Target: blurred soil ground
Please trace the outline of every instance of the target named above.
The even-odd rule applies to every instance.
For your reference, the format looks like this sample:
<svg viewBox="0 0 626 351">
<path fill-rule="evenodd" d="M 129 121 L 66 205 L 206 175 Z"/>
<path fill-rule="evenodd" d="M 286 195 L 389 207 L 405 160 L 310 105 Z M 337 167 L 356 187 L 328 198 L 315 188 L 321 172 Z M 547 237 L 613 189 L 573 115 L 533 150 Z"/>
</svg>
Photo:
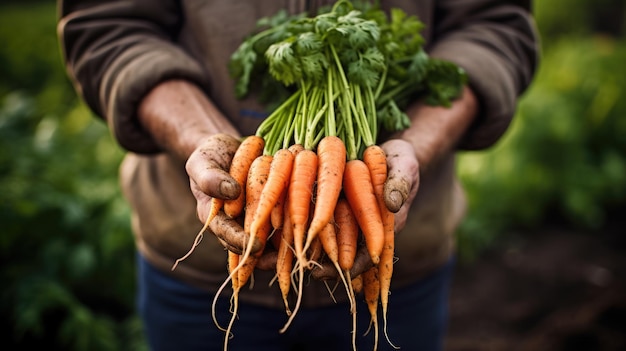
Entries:
<svg viewBox="0 0 626 351">
<path fill-rule="evenodd" d="M 599 233 L 578 233 L 560 229 L 547 229 L 536 233 L 520 235 L 510 235 L 506 241 L 470 264 L 459 263 L 451 292 L 450 311 L 450 326 L 445 351 L 611 351 L 626 350 L 626 222 Z"/>
</svg>

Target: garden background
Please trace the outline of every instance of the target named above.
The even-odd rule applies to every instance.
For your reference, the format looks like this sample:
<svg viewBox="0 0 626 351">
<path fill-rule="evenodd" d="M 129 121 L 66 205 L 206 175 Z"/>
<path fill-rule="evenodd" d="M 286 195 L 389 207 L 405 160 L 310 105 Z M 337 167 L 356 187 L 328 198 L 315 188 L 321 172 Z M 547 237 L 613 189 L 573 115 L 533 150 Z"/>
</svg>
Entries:
<svg viewBox="0 0 626 351">
<path fill-rule="evenodd" d="M 451 321 L 447 350 L 626 350 L 626 237 L 626 24 L 626 4 L 621 0 L 556 0 L 535 2 L 535 14 L 542 41 L 541 67 L 532 86 L 524 95 L 511 128 L 494 147 L 486 151 L 462 153 L 459 158 L 459 174 L 468 194 L 470 210 L 459 232 L 459 263 L 451 299 Z M 76 97 L 62 65 L 56 33 L 56 6 L 54 1 L 3 1 L 0 5 L 0 274 L 2 284 L 0 304 L 2 349 L 13 350 L 42 347 L 48 350 L 144 350 L 141 325 L 134 311 L 135 274 L 133 241 L 129 226 L 129 208 L 120 195 L 116 172 L 123 153 L 105 128 Z"/>
</svg>

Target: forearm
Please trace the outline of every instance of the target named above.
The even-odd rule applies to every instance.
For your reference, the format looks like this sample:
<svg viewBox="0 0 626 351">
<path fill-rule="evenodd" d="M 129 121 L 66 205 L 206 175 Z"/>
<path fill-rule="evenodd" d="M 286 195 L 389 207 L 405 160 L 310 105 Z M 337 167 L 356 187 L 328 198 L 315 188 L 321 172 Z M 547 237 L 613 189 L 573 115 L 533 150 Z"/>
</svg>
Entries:
<svg viewBox="0 0 626 351">
<path fill-rule="evenodd" d="M 138 122 L 137 106 L 141 99 L 154 87 L 166 80 L 175 78 L 192 82 L 202 87 L 207 86 L 206 73 L 200 63 L 183 48 L 170 39 L 177 36 L 182 18 L 179 1 L 171 0 L 142 1 L 138 0 L 116 1 L 64 0 L 59 3 L 61 17 L 58 30 L 64 61 L 77 90 L 96 115 L 106 120 L 116 141 L 125 150 L 141 154 L 152 154 L 164 150 Z"/>
<path fill-rule="evenodd" d="M 145 96 L 138 107 L 138 118 L 141 125 L 163 149 L 173 153 L 185 161 L 197 147 L 210 136 L 219 133 L 225 133 L 238 137 L 239 133 L 230 122 L 195 84 L 182 80 L 168 80 L 158 85 Z"/>
<path fill-rule="evenodd" d="M 443 156 L 453 150 L 474 120 L 478 112 L 478 102 L 470 88 L 466 87 L 459 98 L 453 101 L 449 108 L 440 106 L 430 106 L 418 101 L 409 107 L 407 113 L 411 121 L 410 127 L 396 134 L 394 138 L 402 139 L 413 145 L 421 172 L 425 171 Z"/>
<path fill-rule="evenodd" d="M 436 13 L 435 24 L 432 28 L 434 34 L 428 50 L 430 56 L 452 62 L 464 69 L 469 79 L 468 83 L 480 104 L 479 114 L 465 134 L 459 144 L 459 148 L 476 150 L 490 147 L 505 133 L 515 113 L 519 96 L 523 93 L 532 80 L 539 58 L 539 47 L 538 36 L 530 11 L 530 1 L 510 0 L 474 0 L 468 1 L 442 0 L 436 2 Z"/>
</svg>

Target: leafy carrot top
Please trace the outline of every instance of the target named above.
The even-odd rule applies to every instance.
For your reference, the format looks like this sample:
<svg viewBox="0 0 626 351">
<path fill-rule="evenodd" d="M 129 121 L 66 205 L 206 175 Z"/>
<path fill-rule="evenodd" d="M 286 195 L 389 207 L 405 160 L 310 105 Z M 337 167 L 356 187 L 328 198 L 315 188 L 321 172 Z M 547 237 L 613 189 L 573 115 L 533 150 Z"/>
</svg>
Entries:
<svg viewBox="0 0 626 351">
<path fill-rule="evenodd" d="M 423 49 L 424 40 L 420 33 L 424 26 L 417 17 L 408 15 L 400 9 L 392 9 L 388 14 L 373 6 L 357 9 L 349 0 L 340 0 L 331 7 L 310 18 L 303 14 L 291 16 L 282 11 L 273 16 L 259 21 L 259 27 L 264 29 L 248 37 L 232 55 L 229 69 L 236 82 L 237 97 L 244 97 L 252 87 L 252 82 L 259 82 L 271 98 L 266 101 L 277 106 L 257 130 L 257 134 L 266 140 L 265 153 L 270 154 L 294 144 L 301 144 L 307 149 L 314 149 L 321 138 L 328 135 L 340 137 L 346 145 L 348 159 L 358 159 L 367 146 L 375 144 L 380 130 L 395 131 L 407 128 L 410 122 L 403 110 L 411 100 L 421 96 L 429 103 L 447 106 L 459 94 L 467 79 L 464 71 L 452 63 L 431 58 Z"/>
</svg>

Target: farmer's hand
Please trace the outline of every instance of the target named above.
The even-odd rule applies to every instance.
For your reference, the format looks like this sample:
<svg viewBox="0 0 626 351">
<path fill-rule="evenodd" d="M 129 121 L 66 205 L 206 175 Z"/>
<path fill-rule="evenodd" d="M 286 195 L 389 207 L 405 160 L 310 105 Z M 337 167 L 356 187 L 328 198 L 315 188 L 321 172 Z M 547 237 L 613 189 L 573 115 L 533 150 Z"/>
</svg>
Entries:
<svg viewBox="0 0 626 351">
<path fill-rule="evenodd" d="M 204 222 L 208 216 L 210 210 L 212 197 L 216 197 L 222 199 L 233 199 L 237 197 L 241 191 L 239 184 L 229 175 L 228 170 L 232 159 L 240 143 L 239 140 L 232 136 L 224 134 L 217 134 L 209 137 L 193 151 L 186 163 L 186 170 L 190 178 L 190 186 L 193 194 L 197 200 L 197 210 L 199 219 Z"/>
<path fill-rule="evenodd" d="M 197 201 L 197 214 L 200 221 L 205 223 L 211 207 L 211 198 L 231 199 L 237 197 L 241 191 L 240 186 L 228 173 L 232 159 L 240 143 L 237 137 L 239 132 L 232 124 L 231 120 L 226 117 L 198 86 L 191 82 L 179 79 L 164 80 L 157 85 L 141 100 L 137 112 L 139 122 L 161 149 L 166 150 L 181 160 L 186 160 L 186 170 L 190 179 L 190 188 Z M 221 241 L 224 246 L 235 251 L 240 250 L 246 237 L 239 223 L 220 215 L 211 222 L 210 228 Z"/>
<path fill-rule="evenodd" d="M 197 201 L 197 214 L 200 221 L 205 223 L 211 210 L 213 197 L 221 199 L 234 199 L 239 195 L 242 189 L 238 183 L 229 175 L 228 170 L 234 155 L 240 143 L 238 139 L 230 135 L 224 134 L 216 134 L 208 138 L 196 148 L 186 162 L 186 170 L 190 179 L 190 188 Z M 248 238 L 239 222 L 235 219 L 228 218 L 221 210 L 208 226 L 220 241 L 224 247 L 234 252 L 240 253 Z M 256 253 L 260 248 L 252 247 L 252 251 Z"/>
<path fill-rule="evenodd" d="M 216 236 L 222 245 L 228 250 L 238 254 L 243 254 L 243 249 L 248 243 L 249 236 L 245 233 L 241 224 L 238 220 L 230 218 L 221 210 L 210 223 L 209 228 Z M 275 270 L 277 259 L 277 251 L 271 245 L 267 245 L 263 248 L 258 242 L 253 242 L 251 250 L 252 254 L 257 252 L 263 249 L 263 253 L 258 259 L 255 268 L 266 270 Z"/>
<path fill-rule="evenodd" d="M 395 213 L 395 231 L 398 232 L 405 226 L 409 210 L 418 191 L 420 178 L 419 169 L 419 164 L 413 146 L 406 141 L 399 139 L 391 139 L 381 145 L 387 156 L 388 172 L 388 177 L 385 183 L 384 190 L 384 197 L 385 203 L 390 211 Z"/>
<path fill-rule="evenodd" d="M 374 265 L 367 250 L 367 248 L 363 242 L 360 242 L 358 247 L 353 266 L 350 270 L 350 277 L 354 278 L 366 271 Z M 323 280 L 338 279 L 339 277 L 336 267 L 328 260 L 325 254 L 318 263 L 311 271 L 311 275 L 316 279 Z"/>
</svg>

